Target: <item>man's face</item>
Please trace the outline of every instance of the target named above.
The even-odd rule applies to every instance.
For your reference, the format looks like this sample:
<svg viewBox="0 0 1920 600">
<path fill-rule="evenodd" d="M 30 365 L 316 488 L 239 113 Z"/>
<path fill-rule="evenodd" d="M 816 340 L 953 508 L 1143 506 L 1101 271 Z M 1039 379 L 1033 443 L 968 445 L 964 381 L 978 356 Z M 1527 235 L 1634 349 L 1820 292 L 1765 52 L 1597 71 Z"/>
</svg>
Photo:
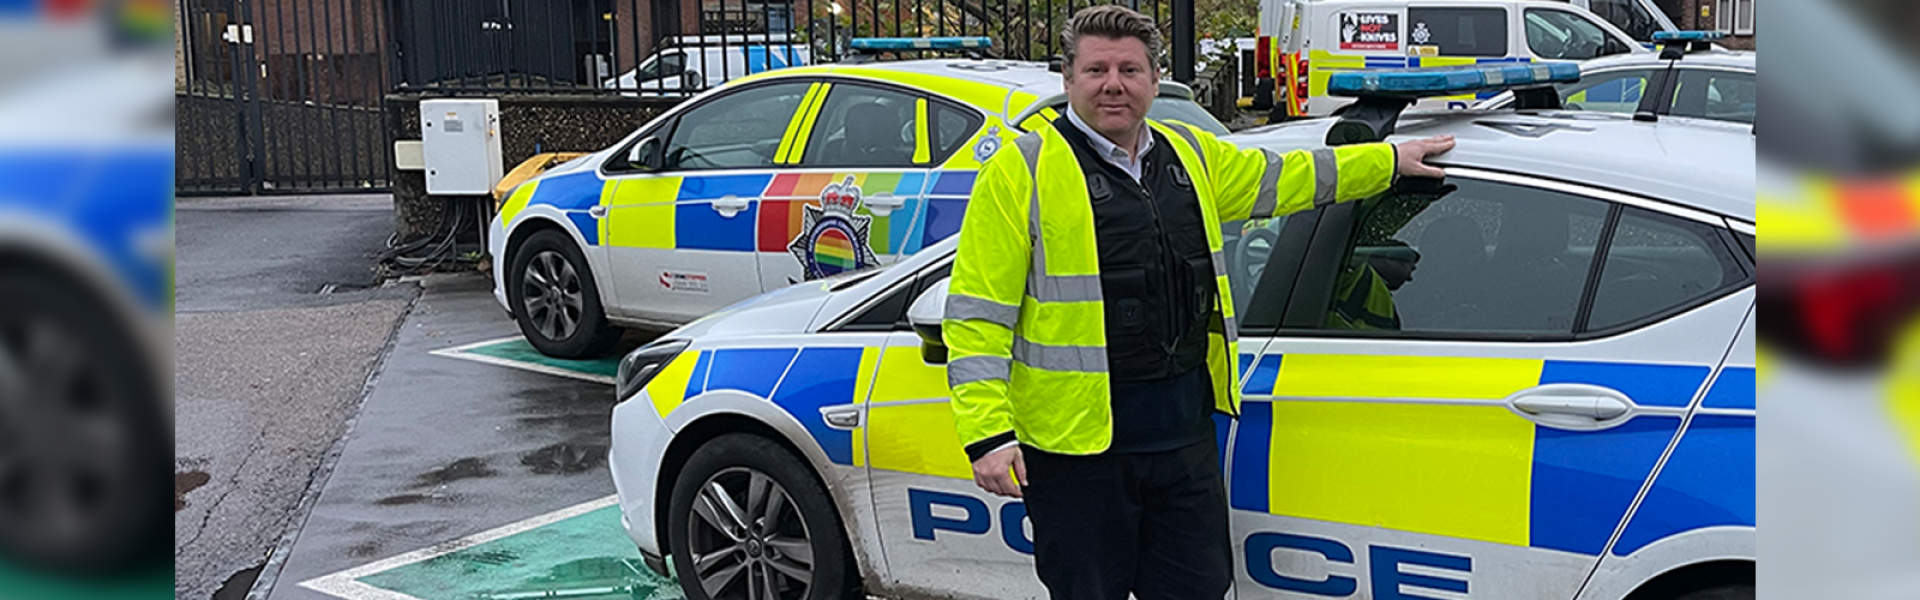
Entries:
<svg viewBox="0 0 1920 600">
<path fill-rule="evenodd" d="M 1391 291 L 1396 291 L 1413 279 L 1413 274 L 1417 267 L 1415 262 L 1377 255 L 1370 260 L 1372 266 L 1382 279 L 1385 286 Z"/>
<path fill-rule="evenodd" d="M 1123 138 L 1133 135 L 1144 120 L 1157 91 L 1158 79 L 1157 69 L 1149 58 L 1146 45 L 1139 39 L 1130 37 L 1117 39 L 1086 35 L 1078 39 L 1075 59 L 1065 78 L 1065 88 L 1071 108 L 1093 129 L 1110 138 Z"/>
</svg>

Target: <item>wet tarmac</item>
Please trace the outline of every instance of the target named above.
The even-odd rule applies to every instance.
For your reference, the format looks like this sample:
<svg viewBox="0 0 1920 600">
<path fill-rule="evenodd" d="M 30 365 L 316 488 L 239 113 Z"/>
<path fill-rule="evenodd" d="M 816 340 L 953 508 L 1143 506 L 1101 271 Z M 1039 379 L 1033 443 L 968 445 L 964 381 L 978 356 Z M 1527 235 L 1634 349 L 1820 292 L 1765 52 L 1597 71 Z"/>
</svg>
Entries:
<svg viewBox="0 0 1920 600">
<path fill-rule="evenodd" d="M 592 363 L 549 362 L 544 368 L 576 372 L 570 378 L 506 365 L 513 358 L 532 358 L 500 344 L 480 349 L 477 343 L 510 339 L 518 330 L 490 295 L 488 278 L 478 275 L 427 278 L 422 295 L 406 319 L 330 474 L 322 481 L 318 500 L 280 566 L 269 565 L 270 600 L 311 600 L 331 598 L 507 599 L 544 597 L 644 599 L 680 597 L 671 584 L 646 571 L 621 527 L 605 462 L 613 397 L 611 386 L 598 381 L 617 355 Z M 445 355 L 446 349 L 475 346 L 482 360 Z M 621 352 L 646 341 L 647 335 L 628 335 Z"/>
</svg>

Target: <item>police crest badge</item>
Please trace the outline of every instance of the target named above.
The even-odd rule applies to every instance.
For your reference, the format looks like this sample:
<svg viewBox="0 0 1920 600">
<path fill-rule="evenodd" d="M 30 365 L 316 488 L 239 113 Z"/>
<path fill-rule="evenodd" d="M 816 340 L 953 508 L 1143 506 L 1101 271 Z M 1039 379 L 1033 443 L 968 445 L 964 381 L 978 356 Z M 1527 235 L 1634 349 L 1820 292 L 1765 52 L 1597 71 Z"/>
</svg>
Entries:
<svg viewBox="0 0 1920 600">
<path fill-rule="evenodd" d="M 875 266 L 879 261 L 869 245 L 872 216 L 857 214 L 863 200 L 854 176 L 848 175 L 843 182 L 828 185 L 822 190 L 818 207 L 810 204 L 805 207 L 800 235 L 790 242 L 789 249 L 802 265 L 805 279 L 812 280 Z"/>
</svg>

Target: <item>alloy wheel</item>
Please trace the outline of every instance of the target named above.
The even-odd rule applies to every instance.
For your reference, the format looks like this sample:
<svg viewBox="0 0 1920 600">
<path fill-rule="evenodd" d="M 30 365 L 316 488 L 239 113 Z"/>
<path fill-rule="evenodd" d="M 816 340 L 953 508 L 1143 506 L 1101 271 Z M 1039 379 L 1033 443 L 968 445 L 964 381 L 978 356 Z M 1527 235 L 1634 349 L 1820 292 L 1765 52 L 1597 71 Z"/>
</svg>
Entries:
<svg viewBox="0 0 1920 600">
<path fill-rule="evenodd" d="M 571 337 L 582 322 L 585 302 L 579 274 L 569 260 L 557 251 L 543 250 L 534 256 L 525 268 L 522 279 L 522 301 L 526 317 L 544 337 L 550 340 L 563 340 Z"/>
<path fill-rule="evenodd" d="M 788 491 L 766 474 L 749 468 L 735 467 L 717 473 L 703 484 L 692 503 L 693 516 L 688 521 L 692 567 L 706 596 L 719 600 L 789 600 L 807 597 L 811 589 L 813 560 L 811 537 Z"/>
</svg>

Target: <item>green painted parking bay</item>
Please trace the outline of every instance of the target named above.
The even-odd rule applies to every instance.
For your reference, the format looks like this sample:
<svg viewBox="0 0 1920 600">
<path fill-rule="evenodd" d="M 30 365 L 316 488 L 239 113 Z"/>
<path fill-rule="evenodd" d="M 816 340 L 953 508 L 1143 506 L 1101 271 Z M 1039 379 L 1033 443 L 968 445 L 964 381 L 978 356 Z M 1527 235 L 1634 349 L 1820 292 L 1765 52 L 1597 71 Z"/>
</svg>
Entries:
<svg viewBox="0 0 1920 600">
<path fill-rule="evenodd" d="M 617 373 L 619 354 L 591 360 L 572 360 L 547 357 L 534 348 L 522 336 L 512 336 L 432 351 L 437 355 L 611 385 Z"/>
<path fill-rule="evenodd" d="M 624 534 L 615 500 L 611 496 L 463 538 L 303 582 L 299 586 L 346 600 L 518 600 L 538 598 L 566 598 L 584 600 L 660 600 L 684 598 L 677 585 L 648 571 L 632 542 Z"/>
</svg>

